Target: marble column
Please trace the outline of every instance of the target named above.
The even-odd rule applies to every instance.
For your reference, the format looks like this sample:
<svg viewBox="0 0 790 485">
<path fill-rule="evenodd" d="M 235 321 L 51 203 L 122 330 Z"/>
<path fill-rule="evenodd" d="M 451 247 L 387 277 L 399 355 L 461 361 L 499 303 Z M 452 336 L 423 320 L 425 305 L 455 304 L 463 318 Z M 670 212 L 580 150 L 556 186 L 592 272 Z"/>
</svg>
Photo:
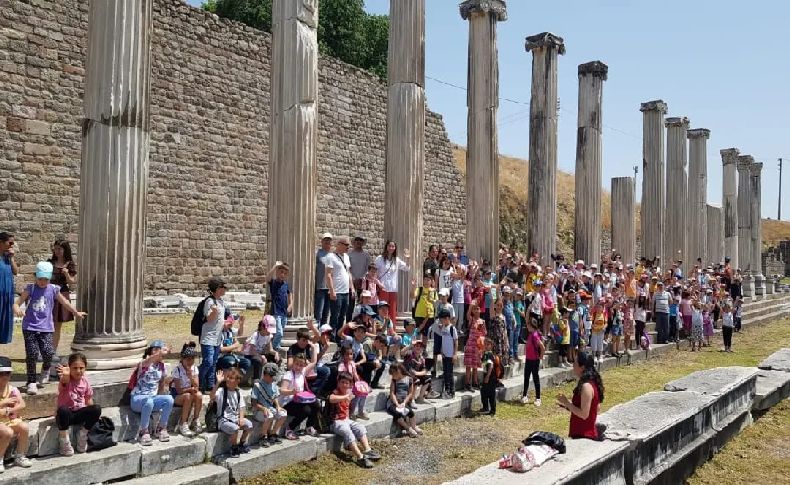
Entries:
<svg viewBox="0 0 790 485">
<path fill-rule="evenodd" d="M 733 268 L 738 268 L 740 264 L 738 249 L 738 224 L 737 171 L 736 167 L 739 153 L 739 150 L 735 148 L 729 148 L 720 150 L 723 166 L 723 183 L 722 200 L 724 216 L 724 257 L 730 258 L 730 263 Z"/>
<path fill-rule="evenodd" d="M 578 113 L 575 182 L 575 219 L 574 248 L 575 258 L 590 262 L 601 260 L 601 224 L 602 162 L 602 105 L 603 85 L 607 78 L 608 66 L 599 60 L 579 65 L 578 69 L 579 85 Z"/>
<path fill-rule="evenodd" d="M 90 1 L 83 107 L 79 250 L 80 276 L 77 308 L 88 313 L 87 318 L 77 324 L 72 350 L 86 353 L 90 369 L 114 369 L 135 366 L 146 344 L 142 319 L 146 232 L 146 200 L 149 157 L 150 85 L 152 15 L 152 0 Z"/>
<path fill-rule="evenodd" d="M 668 117 L 665 121 L 667 141 L 666 156 L 666 214 L 665 259 L 664 263 L 665 267 L 678 260 L 686 260 L 687 254 L 686 220 L 687 216 L 687 176 L 686 172 L 687 158 L 687 133 L 689 121 L 686 117 Z"/>
<path fill-rule="evenodd" d="M 618 177 L 611 179 L 611 206 L 612 248 L 622 256 L 622 261 L 628 264 L 634 263 L 636 259 L 635 210 L 635 182 L 633 177 Z"/>
<path fill-rule="evenodd" d="M 425 138 L 425 69 L 425 0 L 401 0 L 390 2 L 390 25 L 388 55 L 388 98 L 384 230 L 385 238 L 395 240 L 401 250 L 408 249 L 411 253 L 414 264 L 419 264 L 422 258 Z M 398 307 L 405 311 L 411 307 L 410 288 L 410 275 L 405 272 L 399 272 L 399 288 Z"/>
<path fill-rule="evenodd" d="M 751 163 L 750 170 L 749 203 L 750 207 L 751 237 L 751 265 L 755 288 L 755 296 L 762 296 L 765 292 L 765 279 L 762 273 L 762 241 L 761 218 L 761 172 L 764 164 L 760 162 Z"/>
<path fill-rule="evenodd" d="M 689 150 L 688 197 L 688 211 L 687 226 L 689 255 L 688 253 L 689 267 L 692 267 L 697 258 L 701 258 L 704 265 L 708 260 L 706 248 L 707 242 L 707 229 L 706 225 L 707 215 L 707 166 L 706 143 L 711 131 L 703 128 L 688 130 Z"/>
<path fill-rule="evenodd" d="M 706 206 L 707 218 L 707 227 L 706 242 L 708 259 L 703 263 L 708 264 L 716 265 L 724 260 L 723 214 L 723 209 L 709 204 Z"/>
<path fill-rule="evenodd" d="M 750 196 L 750 167 L 754 160 L 752 156 L 748 155 L 740 155 L 737 162 L 738 182 L 738 247 L 740 267 L 744 276 L 743 279 L 743 294 L 746 298 L 754 296 L 754 282 L 751 276 L 751 260 L 752 256 L 751 249 L 751 210 L 749 198 Z"/>
<path fill-rule="evenodd" d="M 557 213 L 556 181 L 557 163 L 558 96 L 557 85 L 558 56 L 565 53 L 564 39 L 548 32 L 526 37 L 525 49 L 533 54 L 530 113 L 527 244 L 529 251 L 538 253 L 543 265 L 551 262 L 550 255 L 555 253 L 556 243 Z"/>
<path fill-rule="evenodd" d="M 466 189 L 467 193 L 466 244 L 467 254 L 477 260 L 497 261 L 499 245 L 499 174 L 497 116 L 499 97 L 499 71 L 496 22 L 507 20 L 506 3 L 500 0 L 467 0 L 460 5 L 460 13 L 463 19 L 469 21 L 468 64 Z"/>
<path fill-rule="evenodd" d="M 642 255 L 648 259 L 652 259 L 656 257 L 664 257 L 665 217 L 664 130 L 664 115 L 667 111 L 667 104 L 660 100 L 641 103 L 640 110 L 643 114 L 643 166 L 641 220 L 641 231 Z"/>
<path fill-rule="evenodd" d="M 298 324 L 313 315 L 315 249 L 316 233 L 316 194 L 318 111 L 318 45 L 317 38 L 318 0 L 274 0 L 272 14 L 271 122 L 268 198 L 268 248 L 267 257 L 269 266 L 275 261 L 282 261 L 291 265 L 291 289 L 293 296 L 292 320 Z"/>
</svg>

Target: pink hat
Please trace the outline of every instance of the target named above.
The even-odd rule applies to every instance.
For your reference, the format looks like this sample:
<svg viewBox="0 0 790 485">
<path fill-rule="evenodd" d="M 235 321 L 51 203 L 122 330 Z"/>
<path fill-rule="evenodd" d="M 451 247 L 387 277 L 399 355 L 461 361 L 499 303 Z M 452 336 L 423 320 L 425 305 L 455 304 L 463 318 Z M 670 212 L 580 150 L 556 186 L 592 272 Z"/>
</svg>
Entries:
<svg viewBox="0 0 790 485">
<path fill-rule="evenodd" d="M 270 333 L 274 333 L 276 330 L 276 323 L 275 318 L 271 315 L 265 315 L 262 319 L 261 321 Z"/>
</svg>

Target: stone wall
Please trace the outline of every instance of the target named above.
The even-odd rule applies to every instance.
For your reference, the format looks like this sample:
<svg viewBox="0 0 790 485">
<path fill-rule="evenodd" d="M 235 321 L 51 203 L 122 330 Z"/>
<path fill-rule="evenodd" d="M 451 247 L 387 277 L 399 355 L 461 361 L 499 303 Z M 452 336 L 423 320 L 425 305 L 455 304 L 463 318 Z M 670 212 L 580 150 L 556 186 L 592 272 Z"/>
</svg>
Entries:
<svg viewBox="0 0 790 485">
<path fill-rule="evenodd" d="M 150 175 L 148 197 L 146 287 L 149 293 L 200 290 L 210 274 L 224 275 L 236 289 L 259 288 L 266 273 L 268 156 L 270 105 L 270 35 L 214 16 L 175 0 L 154 0 Z M 29 273 L 37 259 L 47 257 L 50 242 L 61 234 L 76 242 L 78 231 L 80 137 L 88 0 L 0 0 L 0 171 L 0 229 L 16 233 L 23 272 Z M 317 235 L 323 232 L 367 235 L 371 252 L 379 252 L 383 244 L 384 183 L 386 130 L 386 85 L 371 74 L 332 58 L 320 59 L 318 206 Z M 463 238 L 465 211 L 464 187 L 440 115 L 429 113 L 426 120 L 424 243 L 450 243 Z"/>
</svg>

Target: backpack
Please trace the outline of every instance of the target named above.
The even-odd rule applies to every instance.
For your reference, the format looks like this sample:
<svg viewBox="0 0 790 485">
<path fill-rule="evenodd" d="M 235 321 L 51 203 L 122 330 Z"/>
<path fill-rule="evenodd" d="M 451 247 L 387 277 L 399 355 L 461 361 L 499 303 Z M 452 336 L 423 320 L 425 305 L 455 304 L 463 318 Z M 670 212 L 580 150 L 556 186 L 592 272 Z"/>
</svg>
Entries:
<svg viewBox="0 0 790 485">
<path fill-rule="evenodd" d="M 109 417 L 103 416 L 91 427 L 87 434 L 88 446 L 87 451 L 89 452 L 96 451 L 111 447 L 117 444 L 113 439 L 113 433 L 115 429 L 113 421 Z"/>
<path fill-rule="evenodd" d="M 537 431 L 532 433 L 522 441 L 523 446 L 538 445 L 547 445 L 556 450 L 560 454 L 564 454 L 566 451 L 566 447 L 563 438 L 556 434 L 549 432 L 541 431 Z"/>
<path fill-rule="evenodd" d="M 412 318 L 414 319 L 418 318 L 416 316 L 416 308 L 419 301 L 423 293 L 423 287 L 418 287 L 418 291 L 414 304 L 412 308 Z"/>
<path fill-rule="evenodd" d="M 126 406 L 130 405 L 131 397 L 131 391 L 135 388 L 138 381 L 139 373 L 142 369 L 142 362 L 140 362 L 131 375 L 126 388 L 120 400 L 119 404 L 122 406 Z M 162 370 L 163 374 L 165 370 L 164 363 L 159 362 L 159 366 Z"/>
<path fill-rule="evenodd" d="M 503 378 L 504 376 L 504 369 L 502 365 L 500 356 L 495 354 L 494 359 L 494 375 L 498 380 Z"/>
<path fill-rule="evenodd" d="M 201 333 L 203 324 L 206 323 L 205 305 L 208 300 L 213 297 L 210 296 L 203 299 L 198 305 L 193 315 L 191 322 L 191 335 L 200 337 Z"/>
<path fill-rule="evenodd" d="M 550 333 L 554 340 L 556 344 L 560 345 L 562 344 L 563 336 L 561 331 L 560 330 L 559 325 L 553 323 L 550 327 Z"/>
<path fill-rule="evenodd" d="M 227 405 L 227 401 L 228 391 L 224 383 L 219 386 L 223 391 L 222 405 L 218 408 L 216 400 L 212 400 L 207 408 L 205 416 L 206 431 L 214 433 L 218 431 L 219 427 L 218 419 L 222 416 Z M 241 400 L 239 389 L 236 390 L 237 399 Z"/>
</svg>

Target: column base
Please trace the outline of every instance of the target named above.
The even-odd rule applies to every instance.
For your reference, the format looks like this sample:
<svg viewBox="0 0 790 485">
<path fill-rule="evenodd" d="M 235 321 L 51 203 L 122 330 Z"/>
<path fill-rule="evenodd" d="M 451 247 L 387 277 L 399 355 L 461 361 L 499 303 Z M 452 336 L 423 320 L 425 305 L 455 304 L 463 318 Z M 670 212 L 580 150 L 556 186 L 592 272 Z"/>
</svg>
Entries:
<svg viewBox="0 0 790 485">
<path fill-rule="evenodd" d="M 742 279 L 742 293 L 744 298 L 751 298 L 755 296 L 755 290 L 754 281 L 752 277 L 746 274 Z"/>
<path fill-rule="evenodd" d="M 763 296 L 765 293 L 765 279 L 762 274 L 758 274 L 754 276 L 755 296 Z"/>
<path fill-rule="evenodd" d="M 98 339 L 94 341 L 74 341 L 71 347 L 73 352 L 80 352 L 86 355 L 88 361 L 87 370 L 111 370 L 116 369 L 131 368 L 138 364 L 142 357 L 148 343 L 144 336 L 127 343 L 103 343 Z"/>
</svg>

